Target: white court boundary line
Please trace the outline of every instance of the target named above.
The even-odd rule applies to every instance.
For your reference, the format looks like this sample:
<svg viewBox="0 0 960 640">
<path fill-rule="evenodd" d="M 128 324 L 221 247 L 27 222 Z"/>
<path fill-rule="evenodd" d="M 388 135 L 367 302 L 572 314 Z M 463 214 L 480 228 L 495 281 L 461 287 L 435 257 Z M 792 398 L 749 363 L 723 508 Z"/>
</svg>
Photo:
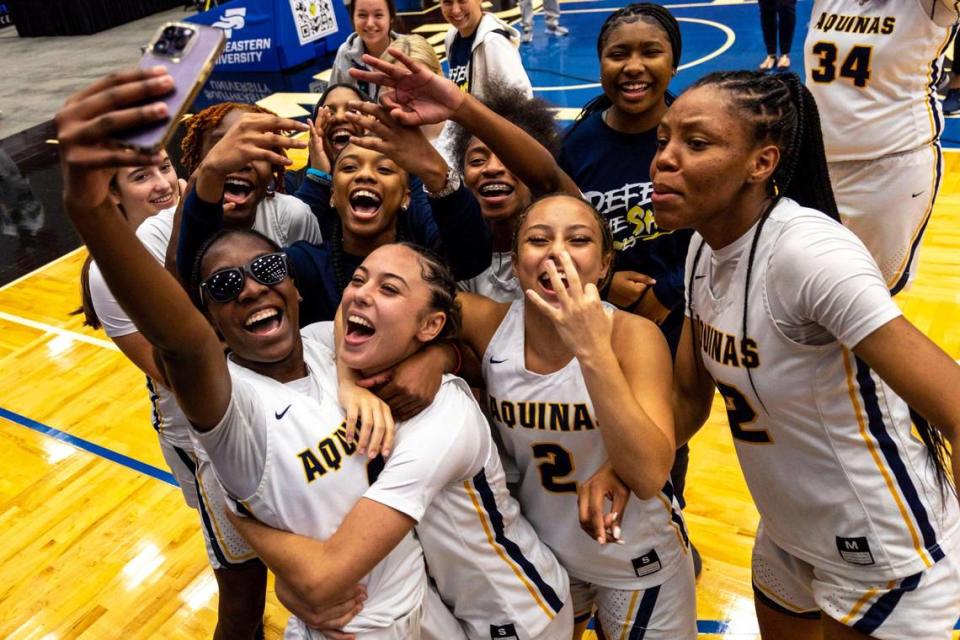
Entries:
<svg viewBox="0 0 960 640">
<path fill-rule="evenodd" d="M 63 328 L 32 320 L 15 315 L 0 311 L 0 320 L 4 320 L 67 338 L 75 341 L 82 342 L 114 351 L 119 351 L 119 348 L 111 341 L 89 336 Z"/>
<path fill-rule="evenodd" d="M 736 41 L 735 32 L 729 26 L 715 21 L 697 18 L 677 18 L 678 22 L 685 22 L 698 23 L 717 28 L 726 35 L 726 42 L 713 52 L 700 58 L 679 66 L 677 71 L 682 71 L 709 61 L 721 55 L 729 49 Z M 533 87 L 534 91 L 546 92 L 598 88 L 602 85 L 598 82 L 576 85 L 541 87 Z M 598 12 L 594 9 L 568 11 L 563 13 Z"/>
</svg>

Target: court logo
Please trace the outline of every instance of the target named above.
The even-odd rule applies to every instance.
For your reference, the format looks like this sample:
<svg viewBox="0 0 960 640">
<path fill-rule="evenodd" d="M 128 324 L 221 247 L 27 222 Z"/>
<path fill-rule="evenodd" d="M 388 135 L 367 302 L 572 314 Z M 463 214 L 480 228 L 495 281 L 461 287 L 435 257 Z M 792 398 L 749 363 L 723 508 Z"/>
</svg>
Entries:
<svg viewBox="0 0 960 640">
<path fill-rule="evenodd" d="M 226 9 L 224 13 L 218 21 L 213 23 L 212 26 L 223 30 L 226 38 L 231 39 L 233 30 L 238 30 L 243 29 L 245 25 L 246 7 L 234 8 Z"/>
</svg>

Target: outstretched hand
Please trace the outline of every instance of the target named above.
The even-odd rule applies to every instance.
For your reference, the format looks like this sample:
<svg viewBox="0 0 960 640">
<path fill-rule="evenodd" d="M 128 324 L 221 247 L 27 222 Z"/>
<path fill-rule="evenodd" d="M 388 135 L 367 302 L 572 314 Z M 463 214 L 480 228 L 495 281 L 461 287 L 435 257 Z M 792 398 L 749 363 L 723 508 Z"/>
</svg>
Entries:
<svg viewBox="0 0 960 640">
<path fill-rule="evenodd" d="M 443 188 L 446 178 L 448 167 L 443 158 L 426 138 L 418 127 L 404 125 L 392 116 L 382 107 L 373 103 L 356 101 L 349 104 L 351 111 L 346 114 L 347 119 L 360 125 L 368 134 L 361 137 L 351 137 L 351 142 L 361 147 L 381 153 L 390 158 L 408 173 L 420 177 L 429 191 L 436 192 Z"/>
<path fill-rule="evenodd" d="M 387 62 L 367 54 L 363 55 L 363 62 L 377 71 L 368 71 L 352 68 L 349 72 L 353 78 L 395 89 L 381 97 L 381 103 L 390 110 L 390 115 L 403 124 L 413 126 L 439 123 L 452 118 L 465 100 L 465 94 L 451 81 L 434 73 L 398 50 L 390 48 L 389 52 L 402 64 Z"/>
<path fill-rule="evenodd" d="M 109 202 L 109 184 L 113 170 L 119 167 L 158 165 L 162 160 L 161 153 L 151 154 L 125 147 L 111 140 L 111 136 L 126 130 L 161 121 L 168 117 L 168 106 L 161 101 L 143 105 L 144 100 L 159 99 L 173 89 L 174 81 L 163 66 L 150 69 L 134 69 L 114 73 L 99 80 L 70 97 L 55 117 L 64 182 L 64 201 L 68 212 L 91 210 Z"/>
<path fill-rule="evenodd" d="M 552 321 L 560 338 L 579 360 L 599 353 L 603 348 L 612 349 L 613 312 L 603 307 L 598 288 L 593 282 L 583 285 L 576 267 L 567 251 L 561 251 L 559 258 L 563 276 L 553 260 L 547 261 L 547 273 L 558 302 L 553 305 L 531 288 L 526 291 L 527 299 Z"/>
</svg>

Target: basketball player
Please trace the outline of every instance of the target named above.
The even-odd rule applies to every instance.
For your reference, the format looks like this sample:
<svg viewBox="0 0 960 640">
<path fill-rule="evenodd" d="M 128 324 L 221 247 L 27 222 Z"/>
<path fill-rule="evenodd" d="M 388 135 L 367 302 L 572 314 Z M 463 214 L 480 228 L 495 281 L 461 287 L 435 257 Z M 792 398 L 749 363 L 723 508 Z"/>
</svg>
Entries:
<svg viewBox="0 0 960 640">
<path fill-rule="evenodd" d="M 464 315 L 463 339 L 479 356 L 489 401 L 488 414 L 521 474 L 519 498 L 525 514 L 570 574 L 579 637 L 594 607 L 605 637 L 696 638 L 695 588 L 692 558 L 683 519 L 668 479 L 674 451 L 669 404 L 670 353 L 655 324 L 603 305 L 597 289 L 609 273 L 614 250 L 608 228 L 590 205 L 570 195 L 555 195 L 536 201 L 519 221 L 514 249 L 514 269 L 527 298 L 501 304 L 474 294 L 460 294 Z M 578 489 L 607 466 L 632 490 L 622 522 L 622 544 L 607 544 L 602 533 L 596 542 L 587 539 L 579 527 Z"/>
<path fill-rule="evenodd" d="M 925 638 L 948 640 L 960 609 L 960 511 L 946 471 L 944 437 L 953 444 L 953 480 L 960 476 L 960 404 L 954 391 L 960 383 L 960 367 L 902 317 L 869 253 L 855 235 L 837 223 L 813 98 L 796 75 L 770 76 L 755 72 L 710 73 L 677 99 L 661 123 L 652 175 L 657 219 L 668 228 L 690 227 L 696 230 L 688 256 L 686 317 L 675 369 L 675 411 L 679 441 L 687 440 L 707 419 L 716 389 L 723 395 L 738 456 L 761 519 L 753 553 L 753 586 L 762 636 L 767 639 Z M 908 403 L 941 428 L 934 428 L 916 415 L 917 439 L 912 434 Z"/>
<path fill-rule="evenodd" d="M 160 68 L 122 72 L 104 78 L 72 97 L 56 117 L 64 170 L 65 206 L 102 271 L 106 281 L 145 338 L 154 346 L 179 404 L 209 456 L 227 493 L 244 500 L 233 506 L 267 523 L 325 539 L 330 554 L 322 557 L 323 576 L 319 597 L 332 605 L 342 601 L 363 578 L 367 595 L 363 609 L 345 630 L 379 640 L 417 638 L 425 580 L 422 552 L 410 533 L 408 517 L 374 500 L 361 498 L 368 487 L 367 461 L 346 438 L 342 411 L 317 383 L 328 357 L 321 357 L 324 347 L 308 335 L 301 337 L 297 319 L 297 290 L 288 276 L 286 259 L 274 242 L 251 230 L 226 231 L 206 246 L 198 271 L 204 283 L 197 290 L 211 321 L 232 351 L 230 360 L 225 359 L 219 336 L 172 277 L 152 258 L 125 225 L 115 223 L 120 215 L 109 197 L 109 175 L 103 167 L 159 163 L 160 157 L 117 148 L 107 142 L 112 132 L 166 118 L 163 102 L 135 108 L 129 105 L 167 94 L 174 80 Z M 281 150 L 301 145 L 279 135 L 274 149 L 260 156 L 279 167 L 290 163 Z M 294 618 L 288 627 L 293 637 L 318 637 Z M 320 462 L 307 468 L 301 453 L 314 451 Z M 287 130 L 303 130 L 304 125 L 287 119 L 277 123 Z M 291 586 L 296 592 L 307 587 L 295 582 Z M 323 493 L 323 503 L 308 497 Z M 376 541 L 365 538 L 374 530 Z"/>
<path fill-rule="evenodd" d="M 198 511 L 208 558 L 218 584 L 218 615 L 214 638 L 261 638 L 266 584 L 266 569 L 246 542 L 226 519 L 225 506 L 215 485 L 211 488 L 212 471 L 207 460 L 196 451 L 189 432 L 189 424 L 166 385 L 165 377 L 153 357 L 153 348 L 139 332 L 108 288 L 97 265 L 88 257 L 82 276 L 86 325 L 103 329 L 129 360 L 144 373 L 152 407 L 151 418 L 158 435 L 161 453 L 180 487 L 187 505 Z M 174 210 L 181 196 L 181 186 L 166 151 L 161 151 L 161 163 L 157 166 L 148 165 L 118 169 L 110 182 L 110 197 L 145 247 L 158 262 L 163 263 L 172 231 Z"/>
<path fill-rule="evenodd" d="M 813 93 L 819 107 L 830 176 L 842 222 L 858 235 L 875 259 L 892 295 L 906 287 L 915 273 L 920 245 L 942 178 L 942 156 L 939 139 L 944 125 L 935 86 L 942 71 L 943 55 L 956 28 L 960 5 L 953 0 L 815 0 L 804 48 L 807 87 Z"/>
</svg>

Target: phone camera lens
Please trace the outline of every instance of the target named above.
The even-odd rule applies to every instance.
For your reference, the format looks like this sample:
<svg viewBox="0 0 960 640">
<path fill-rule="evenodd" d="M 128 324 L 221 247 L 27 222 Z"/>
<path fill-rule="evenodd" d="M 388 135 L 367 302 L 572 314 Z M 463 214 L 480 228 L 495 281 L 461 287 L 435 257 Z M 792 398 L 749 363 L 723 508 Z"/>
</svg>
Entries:
<svg viewBox="0 0 960 640">
<path fill-rule="evenodd" d="M 156 42 L 153 48 L 154 53 L 162 55 L 167 53 L 169 48 L 168 44 L 165 40 L 161 40 Z"/>
<path fill-rule="evenodd" d="M 178 30 L 178 34 L 186 38 L 188 38 L 192 36 L 194 32 L 192 29 L 188 28 L 181 28 Z"/>
<path fill-rule="evenodd" d="M 163 31 L 163 36 L 168 39 L 173 38 L 177 33 L 177 28 L 173 26 L 167 26 Z"/>
<path fill-rule="evenodd" d="M 175 43 L 175 50 L 182 51 L 186 46 L 189 38 L 182 36 L 176 38 Z"/>
</svg>

